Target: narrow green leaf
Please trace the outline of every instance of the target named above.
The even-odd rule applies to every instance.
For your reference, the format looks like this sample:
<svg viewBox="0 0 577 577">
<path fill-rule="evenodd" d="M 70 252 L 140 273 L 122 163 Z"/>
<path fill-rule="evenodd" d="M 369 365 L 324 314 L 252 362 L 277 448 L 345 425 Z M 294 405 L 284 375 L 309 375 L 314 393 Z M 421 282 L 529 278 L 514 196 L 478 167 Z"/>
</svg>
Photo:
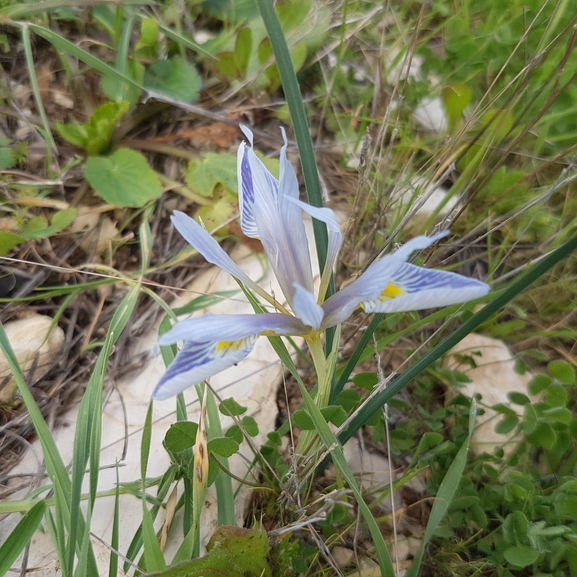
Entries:
<svg viewBox="0 0 577 577">
<path fill-rule="evenodd" d="M 71 42 L 47 28 L 34 24 L 28 24 L 28 27 L 37 34 L 52 44 L 58 49 L 75 57 L 100 73 L 110 75 L 125 83 L 128 84 L 142 91 L 143 87 L 126 75 L 120 73 L 113 67 L 99 59 L 90 53 L 80 48 Z"/>
<path fill-rule="evenodd" d="M 150 401 L 144 425 L 141 446 L 141 470 L 142 492 L 143 522 L 142 520 L 142 538 L 144 549 L 144 556 L 147 572 L 151 572 L 160 571 L 166 568 L 166 563 L 155 532 L 151 513 L 148 508 L 145 496 L 146 492 L 146 474 L 150 451 L 152 431 L 152 427 L 153 403 Z"/>
<path fill-rule="evenodd" d="M 225 525 L 230 526 L 236 525 L 236 520 L 234 496 L 231 477 L 220 471 L 215 480 L 215 486 L 217 494 L 217 522 L 219 526 Z M 223 437 L 223 433 L 219 413 L 214 395 L 209 388 L 207 396 L 207 414 L 208 420 L 207 433 L 209 441 L 214 438 Z M 229 470 L 229 464 L 227 458 L 219 455 L 212 455 L 226 470 Z M 241 438 L 239 444 L 242 442 L 242 433 Z M 243 421 L 248 418 L 244 417 Z"/>
<path fill-rule="evenodd" d="M 44 138 L 47 140 L 48 149 L 55 151 L 57 150 L 56 144 L 52 135 L 49 123 L 42 100 L 36 75 L 28 24 L 22 24 L 22 38 L 27 67 L 37 107 L 42 121 Z"/>
<path fill-rule="evenodd" d="M 31 540 L 42 520 L 45 510 L 45 505 L 44 501 L 40 501 L 27 512 L 0 547 L 0 577 L 9 572 L 11 566 L 16 560 L 22 551 Z"/>
<path fill-rule="evenodd" d="M 419 549 L 413 560 L 409 569 L 406 574 L 406 577 L 418 577 L 423 556 L 427 546 L 436 529 L 446 514 L 454 497 L 462 477 L 463 472 L 466 464 L 469 445 L 474 429 L 476 413 L 476 407 L 475 403 L 471 403 L 469 418 L 469 433 L 467 438 L 459 450 L 455 458 L 451 464 L 439 488 L 433 504 L 425 532 L 423 540 Z"/>
</svg>

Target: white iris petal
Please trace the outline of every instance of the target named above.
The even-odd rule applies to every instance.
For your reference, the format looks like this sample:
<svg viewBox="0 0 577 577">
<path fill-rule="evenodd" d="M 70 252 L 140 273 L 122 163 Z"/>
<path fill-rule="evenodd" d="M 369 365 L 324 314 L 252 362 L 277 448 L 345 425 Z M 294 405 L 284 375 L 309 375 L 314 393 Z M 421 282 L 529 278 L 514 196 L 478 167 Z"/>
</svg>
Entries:
<svg viewBox="0 0 577 577">
<path fill-rule="evenodd" d="M 293 310 L 296 316 L 302 321 L 304 325 L 308 326 L 315 330 L 319 329 L 323 320 L 324 312 L 321 306 L 317 304 L 316 299 L 314 294 L 296 283 L 294 283 L 295 291 L 293 302 Z"/>
</svg>

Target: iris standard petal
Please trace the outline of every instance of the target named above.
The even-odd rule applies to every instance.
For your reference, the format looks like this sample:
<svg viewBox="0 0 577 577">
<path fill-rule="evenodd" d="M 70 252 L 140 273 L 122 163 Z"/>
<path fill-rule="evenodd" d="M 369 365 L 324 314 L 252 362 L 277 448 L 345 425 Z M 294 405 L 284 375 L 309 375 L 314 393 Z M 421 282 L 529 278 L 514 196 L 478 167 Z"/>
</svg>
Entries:
<svg viewBox="0 0 577 577">
<path fill-rule="evenodd" d="M 318 330 L 320 327 L 324 316 L 324 312 L 321 306 L 317 304 L 314 294 L 308 291 L 296 283 L 294 283 L 295 291 L 292 308 L 296 316 L 301 320 L 303 324 L 310 327 L 314 330 Z"/>
<path fill-rule="evenodd" d="M 254 216 L 254 207 L 258 196 L 264 194 L 276 203 L 279 187 L 279 182 L 270 172 L 256 155 L 253 149 L 253 134 L 247 127 L 240 125 L 241 129 L 247 138 L 251 146 L 247 147 L 246 143 L 242 141 L 237 154 L 237 167 L 239 202 L 241 228 L 246 236 L 253 238 L 261 238 Z"/>
<path fill-rule="evenodd" d="M 290 203 L 288 199 L 298 197 L 298 182 L 292 166 L 286 157 L 286 140 L 281 152 L 281 182 L 277 182 L 251 149 L 244 145 L 239 152 L 239 178 L 243 179 L 240 188 L 243 192 L 241 213 L 246 220 L 246 229 L 249 233 L 255 227 L 281 288 L 288 302 L 292 304 L 294 289 L 292 285 L 296 282 L 308 290 L 313 291 L 313 280 L 308 243 L 300 210 L 296 205 Z M 244 130 L 252 143 L 252 134 L 245 128 Z"/>
<path fill-rule="evenodd" d="M 170 345 L 182 340 L 196 342 L 219 341 L 235 341 L 253 335 L 265 334 L 278 335 L 301 335 L 306 334 L 308 330 L 299 319 L 288 314 L 272 313 L 256 314 L 216 315 L 208 313 L 201 317 L 195 317 L 180 321 L 170 330 L 160 336 L 159 341 L 160 345 Z"/>
<path fill-rule="evenodd" d="M 319 300 L 322 302 L 324 298 L 336 260 L 339 251 L 342 243 L 342 234 L 334 212 L 328 208 L 314 207 L 297 199 L 291 199 L 290 201 L 313 218 L 322 222 L 327 226 L 328 232 L 328 241 L 327 254 L 325 266 L 321 276 L 321 282 L 319 290 Z"/>
<path fill-rule="evenodd" d="M 462 303 L 482 297 L 489 292 L 490 288 L 486 283 L 451 272 L 423 268 L 404 262 L 393 274 L 385 288 L 377 299 L 360 303 L 365 311 L 370 313 L 383 312 L 397 312 L 442 307 L 454 304 Z"/>
<path fill-rule="evenodd" d="M 217 373 L 243 360 L 251 351 L 257 338 L 256 334 L 238 341 L 202 342 L 187 342 L 179 352 L 164 374 L 155 388 L 152 395 L 152 400 L 163 400 L 173 396 L 196 384 L 200 383 Z"/>
</svg>

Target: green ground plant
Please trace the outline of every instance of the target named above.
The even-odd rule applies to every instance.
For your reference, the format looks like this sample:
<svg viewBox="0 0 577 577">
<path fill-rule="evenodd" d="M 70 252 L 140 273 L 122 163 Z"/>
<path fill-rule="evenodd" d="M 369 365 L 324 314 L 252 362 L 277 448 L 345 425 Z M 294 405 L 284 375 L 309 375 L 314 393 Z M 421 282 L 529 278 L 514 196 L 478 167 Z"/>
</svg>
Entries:
<svg viewBox="0 0 577 577">
<path fill-rule="evenodd" d="M 0 513 L 23 516 L 0 548 L 0 575 L 6 575 L 39 528 L 51 535 L 63 577 L 99 575 L 91 538 L 91 524 L 98 513 L 99 479 L 103 392 L 112 350 L 119 346 L 144 296 L 166 313 L 159 332 L 166 332 L 179 315 L 204 309 L 211 301 L 231 294 L 204 295 L 175 311 L 152 287 L 150 278 L 195 254 L 190 249 L 162 260 L 156 225 L 171 190 L 208 226 L 224 236 L 237 207 L 236 161 L 229 151 L 194 154 L 175 146 L 144 143 L 137 136 L 161 114 L 190 114 L 235 125 L 240 115 L 290 124 L 297 143 L 308 202 L 317 208 L 324 205 L 319 169 L 324 173 L 327 142 L 339 144 L 340 175 L 358 165 L 359 184 L 345 198 L 351 213 L 340 268 L 326 287 L 330 296 L 345 278 L 411 235 L 451 227 L 463 244 L 441 253 L 443 267 L 469 274 L 479 266 L 495 290 L 476 302 L 425 314 L 409 313 L 353 317 L 352 325 L 365 329 L 356 337 L 328 328 L 323 347 L 312 351 L 319 374 L 311 392 L 290 353 L 291 343 L 273 336 L 271 342 L 294 381 L 303 403 L 261 447 L 253 447 L 258 425 L 234 399 L 218 400 L 204 384 L 196 388 L 204 413 L 199 423 L 190 422 L 183 396 L 177 396 L 175 421 L 163 442 L 172 464 L 160 479 L 147 476 L 151 440 L 152 404 L 143 431 L 140 480 L 117 485 L 108 577 L 122 574 L 268 576 L 359 574 L 355 566 L 337 567 L 330 555 L 334 545 L 353 545 L 359 526 L 373 544 L 359 555 L 376 563 L 372 574 L 393 577 L 399 566 L 389 555 L 397 535 L 394 519 L 378 517 L 374 505 L 427 471 L 427 497 L 435 496 L 406 575 L 577 575 L 577 505 L 574 341 L 576 214 L 574 143 L 577 97 L 574 16 L 569 2 L 513 2 L 506 11 L 491 2 L 404 2 L 394 7 L 362 2 L 322 3 L 292 0 L 274 5 L 269 0 L 148 4 L 144 2 L 72 4 L 57 0 L 41 3 L 0 3 L 5 34 L 20 47 L 37 113 L 31 122 L 42 144 L 43 166 L 31 167 L 30 149 L 8 137 L 0 142 L 0 167 L 5 194 L 0 210 L 7 224 L 0 232 L 0 255 L 10 255 L 33 242 L 60 243 L 85 200 L 112 204 L 139 262 L 123 270 L 100 264 L 94 269 L 104 278 L 47 284 L 24 296 L 1 298 L 4 304 L 52 302 L 56 324 L 81 295 L 116 288 L 114 310 L 104 331 L 86 347 L 98 352 L 79 410 L 71 469 L 63 462 L 46 421 L 21 372 L 1 325 L 0 346 L 10 365 L 18 392 L 41 445 L 48 480 L 21 500 L 0 502 Z M 470 438 L 484 399 L 458 396 L 446 405 L 435 393 L 465 381 L 466 375 L 443 367 L 442 357 L 475 329 L 515 344 L 519 369 L 536 371 L 526 395 L 512 393 L 509 404 L 493 407 L 500 415 L 495 430 L 516 440 L 514 452 L 470 453 Z M 361 434 L 381 451 L 409 463 L 398 480 L 376 496 L 364 492 L 343 456 L 342 445 Z M 271 530 L 257 517 L 236 529 L 235 499 L 228 461 L 242 445 L 252 447 L 261 490 L 269 494 L 261 509 L 278 524 Z M 41 56 L 37 42 L 53 54 L 64 86 L 72 88 L 95 78 L 97 102 L 87 97 L 85 110 L 52 118 L 38 73 Z M 174 484 L 182 483 L 176 557 L 165 560 L 155 522 L 166 511 Z M 135 495 L 142 503 L 142 518 L 129 548 L 118 555 L 119 495 Z M 199 558 L 199 520 L 206 490 L 215 485 L 219 528 L 206 556 Z M 385 388 L 375 358 L 402 339 L 410 339 L 409 354 L 390 371 Z M 282 440 L 294 426 L 308 442 L 308 459 L 295 467 L 285 453 Z M 432 130 L 419 122 L 419 107 L 435 97 L 445 114 L 445 126 Z M 321 271 L 330 251 L 326 226 L 314 220 L 315 241 Z M 447 192 L 431 215 L 419 216 L 418 207 L 441 185 Z M 277 503 L 289 490 L 304 500 L 307 518 Z M 57 191 L 82 165 L 80 194 Z M 186 161 L 177 176 L 164 174 L 159 157 Z M 18 171 L 41 171 L 42 184 L 21 183 Z M 72 145 L 77 157 L 60 167 L 60 149 Z M 112 242 L 106 254 L 109 263 L 122 252 L 123 242 Z M 333 483 L 322 482 L 322 472 L 331 462 L 337 475 Z M 160 349 L 167 367 L 177 354 L 174 346 Z M 223 432 L 218 413 L 236 422 Z M 227 116 L 211 111 L 235 100 Z M 394 426 L 383 406 L 401 416 Z M 201 43 L 199 30 L 211 30 L 211 38 Z M 410 390 L 411 401 L 396 396 Z"/>
</svg>

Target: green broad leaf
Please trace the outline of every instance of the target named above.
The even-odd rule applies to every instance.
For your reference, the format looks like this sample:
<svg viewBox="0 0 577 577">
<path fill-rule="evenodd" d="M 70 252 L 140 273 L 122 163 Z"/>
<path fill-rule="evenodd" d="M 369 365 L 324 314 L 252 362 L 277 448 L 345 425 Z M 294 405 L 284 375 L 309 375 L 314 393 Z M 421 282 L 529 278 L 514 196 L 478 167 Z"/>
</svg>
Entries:
<svg viewBox="0 0 577 577">
<path fill-rule="evenodd" d="M 247 411 L 247 408 L 240 405 L 232 397 L 223 400 L 219 406 L 219 410 L 223 415 L 228 416 L 239 416 L 243 414 Z"/>
<path fill-rule="evenodd" d="M 242 417 L 242 425 L 244 429 L 249 436 L 254 437 L 259 434 L 259 429 L 258 425 L 256 421 L 253 417 L 249 416 Z"/>
<path fill-rule="evenodd" d="M 535 447 L 541 447 L 545 449 L 552 449 L 555 445 L 557 438 L 556 433 L 550 425 L 546 423 L 538 423 L 534 430 L 529 434 L 527 434 L 527 441 Z"/>
<path fill-rule="evenodd" d="M 48 229 L 48 220 L 43 216 L 35 216 L 29 220 L 23 227 L 22 236 L 27 239 L 39 240 L 46 237 L 45 231 Z"/>
<path fill-rule="evenodd" d="M 162 187 L 157 175 L 149 166 L 144 156 L 138 152 L 122 148 L 117 150 L 108 157 L 90 157 L 87 161 L 85 168 L 85 174 L 87 179 L 96 192 L 107 202 L 120 207 L 140 207 L 152 200 L 159 198 L 162 193 Z"/>
<path fill-rule="evenodd" d="M 231 51 L 225 51 L 219 53 L 217 57 L 217 63 L 218 71 L 222 77 L 229 79 L 233 79 L 241 76 L 237 66 L 237 62 L 235 53 Z"/>
<path fill-rule="evenodd" d="M 16 162 L 16 157 L 13 150 L 5 145 L 0 148 L 0 170 L 9 169 L 15 166 L 17 161 Z"/>
<path fill-rule="evenodd" d="M 419 446 L 419 453 L 439 445 L 442 441 L 444 437 L 440 434 L 435 432 L 426 432 L 422 437 Z"/>
<path fill-rule="evenodd" d="M 225 432 L 225 436 L 231 438 L 240 445 L 242 443 L 243 439 L 243 435 L 242 431 L 238 425 L 234 424 Z"/>
<path fill-rule="evenodd" d="M 534 563 L 539 558 L 539 553 L 535 548 L 525 545 L 520 545 L 508 548 L 502 553 L 506 561 L 517 568 L 524 568 Z"/>
<path fill-rule="evenodd" d="M 557 384 L 553 384 L 546 389 L 546 395 L 547 403 L 553 406 L 558 407 L 566 407 L 568 400 L 568 393 L 566 388 L 562 385 Z"/>
<path fill-rule="evenodd" d="M 134 56 L 140 60 L 150 61 L 157 60 L 159 48 L 158 38 L 159 34 L 159 25 L 153 18 L 142 18 L 140 32 L 140 37 L 135 46 L 134 51 Z"/>
<path fill-rule="evenodd" d="M 238 211 L 238 204 L 229 194 L 223 194 L 213 205 L 203 206 L 195 213 L 196 219 L 201 219 L 205 228 L 210 231 L 218 228 L 220 234 L 228 234 L 228 228 L 225 224 L 230 221 L 231 216 Z"/>
<path fill-rule="evenodd" d="M 165 436 L 164 442 L 168 450 L 175 453 L 181 452 L 187 449 L 191 448 L 195 445 L 198 428 L 198 424 L 190 421 L 180 421 L 171 425 Z"/>
<path fill-rule="evenodd" d="M 81 148 L 85 148 L 91 138 L 86 124 L 72 123 L 68 123 L 64 124 L 57 122 L 56 127 L 59 134 L 66 140 L 72 144 Z"/>
<path fill-rule="evenodd" d="M 237 195 L 237 160 L 236 155 L 225 153 L 215 153 L 209 152 L 203 154 L 201 160 L 191 160 L 189 164 L 186 176 L 186 181 L 188 185 L 194 192 L 207 197 L 213 196 L 216 188 L 220 185 L 226 192 Z"/>
<path fill-rule="evenodd" d="M 359 373 L 353 377 L 352 382 L 357 386 L 370 392 L 378 382 L 378 376 L 374 373 Z"/>
<path fill-rule="evenodd" d="M 508 416 L 503 419 L 495 426 L 495 430 L 498 434 L 502 434 L 504 435 L 509 433 L 518 425 L 519 421 L 518 417 L 514 416 Z"/>
<path fill-rule="evenodd" d="M 202 80 L 195 67 L 179 57 L 175 57 L 170 59 L 158 61 L 151 65 L 144 75 L 144 86 L 147 90 L 156 92 L 177 100 L 188 103 L 193 103 L 198 99 L 199 93 L 202 86 Z"/>
<path fill-rule="evenodd" d="M 23 228 L 22 237 L 26 240 L 40 240 L 51 236 L 59 232 L 71 224 L 75 217 L 77 212 L 75 208 L 70 208 L 58 211 L 53 215 L 51 224 L 49 226 L 47 219 L 43 216 L 36 216 L 29 220 Z"/>
<path fill-rule="evenodd" d="M 233 455 L 238 452 L 239 448 L 239 444 L 233 438 L 224 436 L 226 437 L 219 437 L 209 440 L 207 445 L 209 453 L 214 453 L 220 456 L 227 458 Z"/>
<path fill-rule="evenodd" d="M 315 426 L 313 421 L 305 409 L 298 409 L 293 415 L 292 420 L 293 424 L 294 424 L 304 431 L 310 430 L 314 430 Z"/>
<path fill-rule="evenodd" d="M 0 256 L 6 256 L 10 251 L 14 247 L 25 240 L 25 238 L 15 233 L 7 231 L 0 231 Z"/>
<path fill-rule="evenodd" d="M 336 405 L 331 405 L 321 409 L 321 413 L 327 422 L 332 422 L 335 426 L 339 427 L 347 420 L 347 415 L 345 411 L 342 406 Z"/>
<path fill-rule="evenodd" d="M 355 407 L 356 407 L 360 400 L 360 396 L 356 390 L 352 389 L 348 389 L 343 391 L 337 396 L 335 400 L 335 404 L 342 406 L 345 411 L 349 412 Z"/>
<path fill-rule="evenodd" d="M 261 577 L 271 577 L 272 573 L 267 561 L 270 548 L 268 544 L 268 534 L 263 531 L 227 526 L 222 526 L 216 530 L 207 547 L 207 553 L 204 557 L 185 562 L 155 574 L 148 577 L 207 577 L 212 576 L 243 577 L 253 575 Z"/>
<path fill-rule="evenodd" d="M 525 395 L 521 393 L 517 392 L 511 392 L 507 395 L 512 404 L 523 405 L 530 403 L 530 399 Z"/>
<path fill-rule="evenodd" d="M 548 368 L 552 376 L 563 384 L 570 385 L 574 384 L 576 379 L 575 374 L 575 370 L 572 365 L 565 361 L 559 360 L 555 360 L 548 363 Z"/>
<path fill-rule="evenodd" d="M 539 374 L 534 377 L 529 383 L 528 388 L 529 393 L 534 396 L 538 394 L 548 388 L 552 384 L 552 380 L 548 375 Z"/>
<path fill-rule="evenodd" d="M 455 85 L 444 87 L 441 94 L 442 103 L 448 118 L 448 127 L 450 132 L 454 132 L 458 129 L 465 110 L 470 102 L 472 94 L 472 89 L 463 84 L 455 84 Z"/>
<path fill-rule="evenodd" d="M 277 431 L 269 433 L 267 435 L 268 442 L 274 446 L 281 446 L 282 442 L 282 438 L 280 434 Z"/>
</svg>

